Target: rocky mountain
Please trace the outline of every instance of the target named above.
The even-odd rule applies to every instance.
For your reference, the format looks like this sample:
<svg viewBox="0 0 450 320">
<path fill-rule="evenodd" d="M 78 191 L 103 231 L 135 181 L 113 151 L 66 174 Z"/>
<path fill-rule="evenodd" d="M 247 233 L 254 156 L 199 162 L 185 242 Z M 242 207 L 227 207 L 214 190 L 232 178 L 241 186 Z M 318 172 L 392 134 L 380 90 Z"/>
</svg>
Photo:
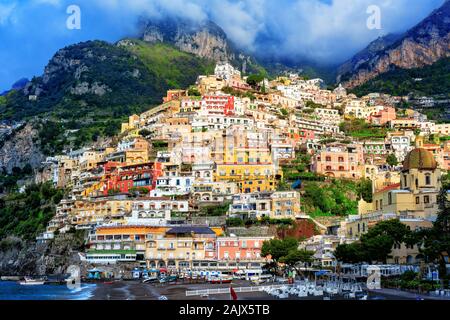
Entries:
<svg viewBox="0 0 450 320">
<path fill-rule="evenodd" d="M 25 78 L 21 78 L 12 85 L 11 89 L 4 92 L 0 94 L 0 96 L 4 96 L 13 90 L 19 90 L 26 86 L 26 85 L 29 81 L 29 79 Z"/>
<path fill-rule="evenodd" d="M 4 168 L 8 173 L 15 167 L 23 167 L 23 165 L 28 163 L 33 167 L 39 167 L 45 158 L 38 144 L 35 143 L 38 138 L 38 132 L 31 123 L 28 123 L 12 134 L 12 136 L 6 141 L 0 143 L 0 168 Z"/>
<path fill-rule="evenodd" d="M 402 35 L 396 36 L 391 35 L 378 39 L 370 44 L 367 48 L 345 63 L 339 68 L 338 77 L 338 81 L 343 83 L 347 88 L 353 88 L 359 86 L 381 74 L 388 72 L 396 68 L 408 69 L 419 68 L 430 65 L 443 58 L 450 56 L 450 0 L 447 0 L 440 8 L 434 11 L 425 19 L 417 25 Z"/>
<path fill-rule="evenodd" d="M 114 44 L 101 41 L 89 41 L 69 46 L 58 51 L 48 63 L 42 76 L 34 78 L 23 87 L 12 91 L 6 96 L 0 97 L 0 121 L 25 121 L 30 125 L 8 136 L 7 141 L 0 141 L 0 166 L 9 170 L 15 166 L 21 167 L 28 162 L 35 167 L 39 166 L 43 156 L 58 153 L 65 149 L 78 147 L 118 133 L 121 123 L 131 114 L 145 111 L 161 103 L 166 91 L 172 88 L 186 88 L 196 81 L 198 75 L 214 72 L 214 61 L 183 52 L 171 45 L 161 43 L 151 44 L 138 40 L 126 39 Z"/>
<path fill-rule="evenodd" d="M 255 58 L 236 49 L 235 45 L 228 39 L 226 33 L 216 24 L 209 20 L 199 22 L 185 19 L 166 18 L 162 20 L 145 20 L 140 23 L 140 33 L 139 38 L 144 41 L 150 43 L 167 43 L 173 45 L 184 52 L 188 52 L 200 57 L 209 59 L 218 62 L 230 62 L 244 73 L 250 73 L 259 72 L 262 68 L 257 62 Z"/>
</svg>

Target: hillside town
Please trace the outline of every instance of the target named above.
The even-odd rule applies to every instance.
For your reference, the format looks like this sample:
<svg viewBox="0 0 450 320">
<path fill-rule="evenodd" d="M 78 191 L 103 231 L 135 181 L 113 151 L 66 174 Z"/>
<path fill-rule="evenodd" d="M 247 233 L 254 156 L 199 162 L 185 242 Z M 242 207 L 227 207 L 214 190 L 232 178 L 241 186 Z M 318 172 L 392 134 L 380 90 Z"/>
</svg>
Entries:
<svg viewBox="0 0 450 320">
<path fill-rule="evenodd" d="M 106 148 L 86 148 L 48 157 L 37 177 L 37 182 L 51 181 L 55 187 L 67 190 L 46 230 L 36 238 L 38 242 L 48 242 L 58 235 L 84 229 L 87 235 L 83 259 L 91 266 L 124 265 L 151 270 L 165 270 L 169 273 L 193 271 L 210 271 L 260 273 L 271 257 L 260 254 L 263 244 L 272 239 L 284 238 L 288 234 L 300 240 L 300 246 L 314 252 L 312 266 L 319 268 L 335 268 L 338 263 L 334 253 L 338 245 L 353 243 L 380 222 L 397 219 L 411 230 L 431 227 L 438 214 L 438 198 L 445 175 L 450 167 L 450 124 L 441 124 L 428 120 L 426 115 L 414 110 L 402 107 L 408 98 L 375 93 L 360 98 L 340 86 L 333 90 L 325 88 L 322 79 L 306 79 L 296 74 L 290 74 L 271 80 L 245 77 L 229 63 L 216 65 L 214 74 L 199 76 L 194 86 L 181 90 L 169 90 L 160 105 L 138 115 L 134 114 L 122 125 L 120 135 Z M 333 183 L 368 183 L 368 191 L 364 197 L 354 193 L 344 194 L 354 205 L 351 210 L 343 205 L 331 213 L 312 207 L 307 185 L 315 182 L 322 188 Z M 419 265 L 424 258 L 418 247 L 402 243 L 394 245 L 386 263 L 394 265 Z"/>
</svg>

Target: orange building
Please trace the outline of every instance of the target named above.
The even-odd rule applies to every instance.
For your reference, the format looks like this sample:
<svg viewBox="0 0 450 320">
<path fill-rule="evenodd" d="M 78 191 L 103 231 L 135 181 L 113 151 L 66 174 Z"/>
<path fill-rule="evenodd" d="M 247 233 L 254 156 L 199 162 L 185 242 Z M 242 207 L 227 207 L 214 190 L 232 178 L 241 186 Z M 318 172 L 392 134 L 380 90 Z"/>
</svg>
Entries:
<svg viewBox="0 0 450 320">
<path fill-rule="evenodd" d="M 145 252 L 147 239 L 150 239 L 159 235 L 163 236 L 168 228 L 159 226 L 146 226 L 118 225 L 108 226 L 104 225 L 97 228 L 95 232 L 89 235 L 87 256 L 87 260 L 92 263 L 115 263 L 119 261 L 131 262 L 138 261 L 144 261 Z"/>
</svg>

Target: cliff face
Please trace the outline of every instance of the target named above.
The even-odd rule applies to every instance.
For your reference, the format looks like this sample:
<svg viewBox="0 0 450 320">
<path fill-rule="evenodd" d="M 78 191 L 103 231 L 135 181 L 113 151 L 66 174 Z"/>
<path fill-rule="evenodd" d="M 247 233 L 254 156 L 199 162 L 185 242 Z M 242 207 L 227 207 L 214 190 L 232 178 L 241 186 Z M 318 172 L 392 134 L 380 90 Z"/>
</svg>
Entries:
<svg viewBox="0 0 450 320">
<path fill-rule="evenodd" d="M 228 61 L 245 73 L 246 72 L 257 72 L 260 67 L 254 58 L 242 52 L 238 51 L 222 29 L 212 21 L 207 21 L 197 22 L 188 20 L 172 19 L 159 20 L 142 21 L 140 28 L 140 39 L 150 43 L 163 42 L 174 46 L 182 51 L 190 53 L 200 57 L 219 62 Z"/>
<path fill-rule="evenodd" d="M 406 69 L 419 68 L 430 65 L 443 58 L 450 56 L 450 1 L 447 0 L 442 7 L 436 10 L 424 20 L 416 26 L 396 39 L 391 37 L 381 38 L 369 45 L 369 47 L 344 64 L 339 68 L 338 81 L 343 81 L 344 86 L 348 88 L 354 88 L 378 76 L 391 70 L 395 67 Z"/>
<path fill-rule="evenodd" d="M 183 51 L 191 53 L 201 57 L 217 61 L 225 61 L 232 60 L 236 57 L 231 51 L 226 35 L 222 29 L 212 22 L 208 21 L 199 23 L 185 20 L 177 20 L 170 19 L 162 21 L 150 21 L 143 24 L 143 30 L 141 36 L 143 40 L 150 43 L 161 42 L 170 43 Z"/>
<path fill-rule="evenodd" d="M 23 128 L 19 129 L 8 138 L 0 149 L 0 168 L 5 167 L 9 173 L 13 167 L 22 167 L 26 164 L 30 164 L 34 168 L 41 166 L 41 162 L 45 160 L 45 157 L 42 153 L 39 147 L 35 142 L 37 138 L 38 133 L 31 123 L 27 123 Z"/>
<path fill-rule="evenodd" d="M 15 237 L 10 237 L 6 238 L 1 241 L 0 258 L 0 275 L 11 276 L 35 275 L 58 274 L 62 274 L 66 272 L 67 268 L 71 265 L 76 265 L 80 266 L 83 264 L 78 253 L 83 244 L 83 239 L 72 234 L 61 235 L 51 242 L 46 244 L 29 243 Z"/>
</svg>

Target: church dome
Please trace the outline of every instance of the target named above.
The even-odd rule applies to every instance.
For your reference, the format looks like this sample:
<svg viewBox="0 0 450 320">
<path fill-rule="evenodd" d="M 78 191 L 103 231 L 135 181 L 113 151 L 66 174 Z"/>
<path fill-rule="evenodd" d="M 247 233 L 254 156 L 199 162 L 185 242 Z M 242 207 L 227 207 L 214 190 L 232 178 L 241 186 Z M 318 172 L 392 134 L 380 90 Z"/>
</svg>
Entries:
<svg viewBox="0 0 450 320">
<path fill-rule="evenodd" d="M 403 170 L 417 169 L 426 170 L 433 170 L 437 168 L 437 163 L 432 153 L 422 148 L 417 148 L 408 153 L 403 163 Z"/>
</svg>

